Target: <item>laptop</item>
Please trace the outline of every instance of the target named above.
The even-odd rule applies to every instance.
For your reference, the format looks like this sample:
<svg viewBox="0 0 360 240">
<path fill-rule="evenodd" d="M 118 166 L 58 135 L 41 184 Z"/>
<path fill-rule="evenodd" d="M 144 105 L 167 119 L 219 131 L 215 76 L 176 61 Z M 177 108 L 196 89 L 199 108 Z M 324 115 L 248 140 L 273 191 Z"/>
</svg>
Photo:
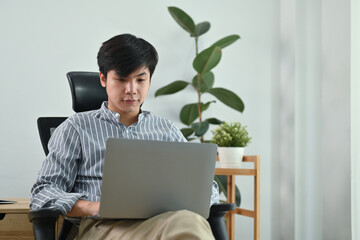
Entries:
<svg viewBox="0 0 360 240">
<path fill-rule="evenodd" d="M 174 211 L 186 209 L 197 213 L 207 219 L 209 215 L 210 203 L 215 167 L 217 148 L 216 144 L 202 143 L 170 142 L 144 140 L 122 139 L 111 138 L 107 140 L 102 185 L 102 191 L 99 216 L 100 218 L 123 219 L 146 219 L 168 211 Z"/>
</svg>

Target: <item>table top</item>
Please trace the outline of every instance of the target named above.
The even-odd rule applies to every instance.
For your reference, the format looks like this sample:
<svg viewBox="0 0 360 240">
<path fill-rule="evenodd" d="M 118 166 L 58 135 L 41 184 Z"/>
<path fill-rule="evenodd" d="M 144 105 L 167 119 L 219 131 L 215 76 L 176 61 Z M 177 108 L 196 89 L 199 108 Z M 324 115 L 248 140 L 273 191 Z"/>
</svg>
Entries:
<svg viewBox="0 0 360 240">
<path fill-rule="evenodd" d="M 0 213 L 16 213 L 21 214 L 28 213 L 29 209 L 30 211 L 29 203 L 29 199 L 27 198 L 2 198 L 1 200 L 17 201 L 15 202 L 17 203 L 7 204 L 0 204 Z"/>
<path fill-rule="evenodd" d="M 248 169 L 234 168 L 216 168 L 215 171 L 215 175 L 240 175 L 255 176 L 256 174 L 256 170 L 252 169 Z"/>
<path fill-rule="evenodd" d="M 215 173 L 215 175 L 242 175 L 255 176 L 256 174 L 256 170 L 252 168 L 251 169 L 247 168 L 244 168 L 241 163 L 238 165 L 234 164 L 230 166 L 229 165 L 225 166 L 221 165 L 218 161 L 216 164 Z"/>
</svg>

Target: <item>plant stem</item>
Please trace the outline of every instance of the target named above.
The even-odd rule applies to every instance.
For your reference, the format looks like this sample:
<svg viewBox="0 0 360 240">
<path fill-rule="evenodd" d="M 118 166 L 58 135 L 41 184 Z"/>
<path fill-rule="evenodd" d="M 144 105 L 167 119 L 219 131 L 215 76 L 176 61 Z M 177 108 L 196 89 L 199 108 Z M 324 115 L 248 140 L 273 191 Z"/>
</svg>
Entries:
<svg viewBox="0 0 360 240">
<path fill-rule="evenodd" d="M 196 57 L 198 54 L 198 37 L 195 37 L 195 43 Z"/>
<path fill-rule="evenodd" d="M 199 121 L 201 124 L 202 120 L 201 104 L 201 99 L 200 84 L 200 74 L 198 74 L 197 77 L 197 86 L 198 102 L 198 111 Z"/>
<path fill-rule="evenodd" d="M 197 80 L 198 84 L 197 88 L 198 98 L 198 110 L 199 118 L 199 122 L 202 123 L 202 118 L 201 103 L 201 99 L 200 84 L 200 76 L 198 73 Z M 201 136 L 201 139 L 200 139 L 202 143 L 204 142 L 204 138 L 205 137 Z"/>
<path fill-rule="evenodd" d="M 200 84 L 201 78 L 199 73 L 197 76 L 197 88 L 196 88 L 198 96 L 198 113 L 200 125 L 202 122 L 202 118 L 201 101 L 201 97 Z M 195 37 L 195 41 L 196 57 L 199 53 L 198 52 L 198 37 Z M 204 142 L 204 138 L 202 135 L 200 139 L 202 143 Z"/>
</svg>

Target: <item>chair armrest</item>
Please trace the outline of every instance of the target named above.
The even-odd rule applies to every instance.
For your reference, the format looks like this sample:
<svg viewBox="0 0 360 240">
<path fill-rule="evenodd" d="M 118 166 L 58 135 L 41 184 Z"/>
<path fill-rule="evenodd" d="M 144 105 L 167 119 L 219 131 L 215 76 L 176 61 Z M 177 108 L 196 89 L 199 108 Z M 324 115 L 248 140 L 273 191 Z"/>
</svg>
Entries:
<svg viewBox="0 0 360 240">
<path fill-rule="evenodd" d="M 41 240 L 45 239 L 47 240 L 51 240 L 56 238 L 55 228 L 56 222 L 58 218 L 61 213 L 60 210 L 53 208 L 44 208 L 36 210 L 32 210 L 28 213 L 28 217 L 30 221 L 33 225 L 33 229 L 34 235 L 36 240 Z"/>
<path fill-rule="evenodd" d="M 235 203 L 223 203 L 219 204 L 213 204 L 210 209 L 210 216 L 213 212 L 213 214 L 220 214 L 224 213 L 224 214 L 228 211 L 230 211 L 235 210 L 236 206 Z"/>
<path fill-rule="evenodd" d="M 215 239 L 227 240 L 228 236 L 224 219 L 224 215 L 225 215 L 227 211 L 235 210 L 236 205 L 233 203 L 223 203 L 221 204 L 213 204 L 210 209 L 210 214 L 208 219 L 207 220 L 209 223 Z"/>
</svg>

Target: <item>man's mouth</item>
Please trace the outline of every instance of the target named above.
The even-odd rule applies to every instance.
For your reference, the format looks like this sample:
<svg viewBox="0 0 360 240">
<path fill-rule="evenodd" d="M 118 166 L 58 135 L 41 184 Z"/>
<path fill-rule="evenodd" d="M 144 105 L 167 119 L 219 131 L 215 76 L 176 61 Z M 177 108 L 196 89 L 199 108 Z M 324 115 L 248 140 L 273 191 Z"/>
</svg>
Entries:
<svg viewBox="0 0 360 240">
<path fill-rule="evenodd" d="M 128 104 L 131 104 L 137 102 L 137 100 L 133 99 L 124 99 L 123 101 Z"/>
</svg>

